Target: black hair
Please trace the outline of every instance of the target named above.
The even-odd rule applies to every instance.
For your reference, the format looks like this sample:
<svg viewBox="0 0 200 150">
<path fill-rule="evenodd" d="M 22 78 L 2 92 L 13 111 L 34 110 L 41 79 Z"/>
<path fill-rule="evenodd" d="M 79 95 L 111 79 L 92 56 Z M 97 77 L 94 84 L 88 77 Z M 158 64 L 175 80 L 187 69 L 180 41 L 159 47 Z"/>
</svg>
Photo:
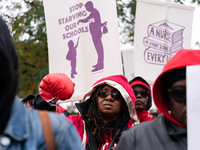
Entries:
<svg viewBox="0 0 200 150">
<path fill-rule="evenodd" d="M 86 118 L 86 122 L 89 124 L 92 129 L 92 133 L 94 136 L 96 141 L 97 147 L 101 147 L 106 142 L 105 139 L 109 139 L 111 133 L 112 131 L 112 137 L 114 137 L 117 131 L 120 127 L 126 123 L 127 123 L 130 118 L 130 117 L 127 106 L 124 100 L 123 99 L 122 107 L 124 107 L 125 108 L 121 109 L 121 113 L 119 117 L 115 120 L 114 127 L 109 126 L 109 124 L 106 124 L 103 120 L 103 118 L 99 109 L 98 101 L 98 97 L 99 91 L 107 84 L 103 84 L 95 89 L 95 90 L 92 94 L 89 100 L 90 100 L 89 108 L 87 112 L 84 117 Z M 127 120 L 124 121 L 124 117 L 126 116 Z"/>
</svg>

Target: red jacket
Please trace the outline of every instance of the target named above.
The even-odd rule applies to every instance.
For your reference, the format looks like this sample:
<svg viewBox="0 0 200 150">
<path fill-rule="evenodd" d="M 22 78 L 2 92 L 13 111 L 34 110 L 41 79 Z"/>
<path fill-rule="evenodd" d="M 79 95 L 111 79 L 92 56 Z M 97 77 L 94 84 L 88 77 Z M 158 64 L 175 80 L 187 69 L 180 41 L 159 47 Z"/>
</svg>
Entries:
<svg viewBox="0 0 200 150">
<path fill-rule="evenodd" d="M 163 101 L 162 92 L 162 85 L 161 80 L 163 76 L 165 73 L 170 71 L 174 69 L 183 68 L 187 67 L 185 66 L 195 65 L 199 65 L 200 63 L 200 50 L 185 50 L 181 49 L 183 50 L 178 51 L 176 55 L 176 57 L 172 57 L 164 67 L 162 73 L 159 75 L 154 83 L 153 88 L 153 96 L 155 104 L 160 111 L 166 117 L 173 122 L 185 128 L 186 128 L 185 126 L 181 124 L 177 121 L 169 114 L 167 104 L 167 100 Z"/>
</svg>

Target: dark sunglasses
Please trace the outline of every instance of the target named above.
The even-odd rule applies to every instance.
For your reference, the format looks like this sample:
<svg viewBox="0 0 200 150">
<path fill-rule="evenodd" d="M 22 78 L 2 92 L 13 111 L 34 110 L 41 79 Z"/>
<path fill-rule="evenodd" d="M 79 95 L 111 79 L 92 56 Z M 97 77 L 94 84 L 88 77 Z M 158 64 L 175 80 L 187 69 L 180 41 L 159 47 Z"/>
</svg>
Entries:
<svg viewBox="0 0 200 150">
<path fill-rule="evenodd" d="M 136 97 L 139 93 L 143 98 L 145 98 L 149 96 L 149 92 L 147 91 L 139 91 L 133 90 Z"/>
<path fill-rule="evenodd" d="M 122 97 L 120 93 L 118 92 L 109 93 L 105 91 L 99 91 L 98 97 L 99 96 L 101 98 L 105 98 L 109 96 L 110 94 L 112 98 L 116 100 L 118 100 L 122 99 Z"/>
<path fill-rule="evenodd" d="M 171 93 L 172 96 L 176 102 L 181 103 L 185 103 L 186 101 L 186 90 L 182 89 L 173 89 L 175 90 L 168 89 L 168 92 Z"/>
</svg>

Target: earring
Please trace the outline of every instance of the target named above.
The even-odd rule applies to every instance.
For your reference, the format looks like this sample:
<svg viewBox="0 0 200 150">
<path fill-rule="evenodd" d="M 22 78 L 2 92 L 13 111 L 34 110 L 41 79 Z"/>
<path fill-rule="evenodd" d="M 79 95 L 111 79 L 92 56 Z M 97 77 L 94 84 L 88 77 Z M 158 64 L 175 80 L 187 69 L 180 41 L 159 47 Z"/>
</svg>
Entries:
<svg viewBox="0 0 200 150">
<path fill-rule="evenodd" d="M 168 112 L 171 116 L 171 110 L 168 110 Z"/>
</svg>

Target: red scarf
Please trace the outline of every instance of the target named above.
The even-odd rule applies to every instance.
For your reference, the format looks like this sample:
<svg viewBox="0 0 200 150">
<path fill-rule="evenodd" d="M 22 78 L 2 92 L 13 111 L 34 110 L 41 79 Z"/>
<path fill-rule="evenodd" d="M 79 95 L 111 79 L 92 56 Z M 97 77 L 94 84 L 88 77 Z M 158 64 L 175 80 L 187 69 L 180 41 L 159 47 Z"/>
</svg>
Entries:
<svg viewBox="0 0 200 150">
<path fill-rule="evenodd" d="M 112 131 L 110 134 L 109 140 L 110 138 L 110 143 L 107 138 L 106 140 L 105 138 L 106 143 L 105 141 L 105 144 L 100 147 L 100 150 L 107 150 L 112 140 Z M 114 144 L 111 148 L 111 150 L 117 147 L 117 144 L 115 142 Z M 96 149 L 99 150 L 99 148 Z"/>
<path fill-rule="evenodd" d="M 145 121 L 149 121 L 154 119 L 148 116 L 148 112 L 145 110 L 141 110 L 143 111 L 136 111 L 138 117 L 140 121 L 140 123 Z"/>
</svg>

